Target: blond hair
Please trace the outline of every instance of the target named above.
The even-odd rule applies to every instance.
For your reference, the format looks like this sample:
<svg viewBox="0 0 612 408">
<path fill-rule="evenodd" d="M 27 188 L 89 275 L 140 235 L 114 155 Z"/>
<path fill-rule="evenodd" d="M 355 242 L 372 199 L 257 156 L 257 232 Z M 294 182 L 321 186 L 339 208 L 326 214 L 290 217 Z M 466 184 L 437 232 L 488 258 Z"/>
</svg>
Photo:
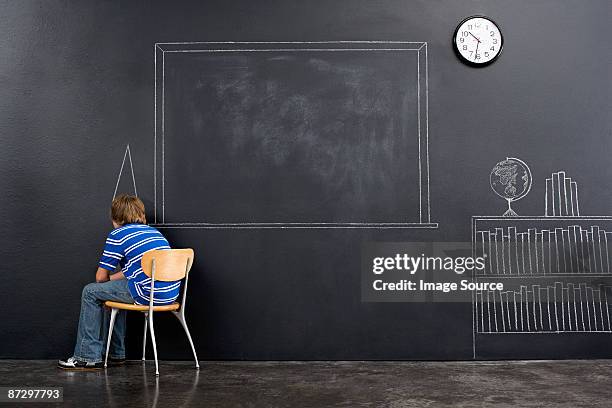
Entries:
<svg viewBox="0 0 612 408">
<path fill-rule="evenodd" d="M 136 196 L 122 194 L 113 199 L 111 206 L 111 219 L 119 225 L 124 225 L 130 223 L 137 223 L 146 224 L 146 220 L 144 203 Z"/>
</svg>

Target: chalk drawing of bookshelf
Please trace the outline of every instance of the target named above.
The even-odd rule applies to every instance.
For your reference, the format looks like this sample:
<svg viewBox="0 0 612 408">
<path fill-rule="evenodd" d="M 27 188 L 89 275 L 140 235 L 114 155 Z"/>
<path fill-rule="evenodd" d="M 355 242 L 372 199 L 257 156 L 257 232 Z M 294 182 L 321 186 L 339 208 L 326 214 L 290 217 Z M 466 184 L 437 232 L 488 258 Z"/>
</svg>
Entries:
<svg viewBox="0 0 612 408">
<path fill-rule="evenodd" d="M 485 268 L 474 273 L 473 278 L 475 282 L 492 281 L 505 283 L 502 291 L 481 290 L 473 292 L 474 357 L 477 353 L 475 335 L 505 334 L 612 333 L 610 310 L 612 303 L 612 216 L 585 216 L 580 213 L 577 183 L 563 171 L 557 171 L 545 180 L 544 214 L 539 216 L 472 216 L 472 247 L 474 257 L 485 257 Z"/>
<path fill-rule="evenodd" d="M 514 290 L 496 291 L 476 291 L 475 296 L 475 331 L 480 334 L 515 333 L 561 333 L 570 332 L 593 333 L 612 333 L 612 327 L 610 319 L 610 286 L 605 286 L 596 282 L 558 282 L 538 282 L 531 284 L 516 283 Z"/>
</svg>

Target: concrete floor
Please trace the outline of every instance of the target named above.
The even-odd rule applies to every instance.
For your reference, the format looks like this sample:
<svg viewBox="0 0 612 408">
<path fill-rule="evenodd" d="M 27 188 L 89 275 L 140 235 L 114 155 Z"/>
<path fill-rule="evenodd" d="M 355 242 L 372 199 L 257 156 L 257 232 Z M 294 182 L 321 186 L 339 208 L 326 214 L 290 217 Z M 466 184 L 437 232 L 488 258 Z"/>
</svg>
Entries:
<svg viewBox="0 0 612 408">
<path fill-rule="evenodd" d="M 66 407 L 285 407 L 487 407 L 612 407 L 612 360 L 481 362 L 204 362 L 199 372 L 188 362 L 164 362 L 160 364 L 161 377 L 156 381 L 153 362 L 132 361 L 123 366 L 110 368 L 106 371 L 72 372 L 57 369 L 54 361 L 0 360 L 0 386 L 31 386 L 64 387 L 64 402 L 53 405 Z M 51 404 L 34 404 L 33 406 L 46 406 Z"/>
</svg>

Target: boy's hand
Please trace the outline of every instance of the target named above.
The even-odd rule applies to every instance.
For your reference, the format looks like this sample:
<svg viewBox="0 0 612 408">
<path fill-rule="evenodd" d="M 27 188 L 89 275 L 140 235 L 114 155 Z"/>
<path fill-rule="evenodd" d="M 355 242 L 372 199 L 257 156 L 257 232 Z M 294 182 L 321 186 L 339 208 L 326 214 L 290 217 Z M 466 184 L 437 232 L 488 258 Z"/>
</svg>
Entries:
<svg viewBox="0 0 612 408">
<path fill-rule="evenodd" d="M 99 267 L 98 268 L 96 272 L 96 282 L 100 283 L 105 282 L 109 280 L 109 271 L 103 268 Z"/>
<path fill-rule="evenodd" d="M 124 279 L 125 277 L 122 271 L 120 271 L 115 273 L 109 276 L 111 281 Z"/>
</svg>

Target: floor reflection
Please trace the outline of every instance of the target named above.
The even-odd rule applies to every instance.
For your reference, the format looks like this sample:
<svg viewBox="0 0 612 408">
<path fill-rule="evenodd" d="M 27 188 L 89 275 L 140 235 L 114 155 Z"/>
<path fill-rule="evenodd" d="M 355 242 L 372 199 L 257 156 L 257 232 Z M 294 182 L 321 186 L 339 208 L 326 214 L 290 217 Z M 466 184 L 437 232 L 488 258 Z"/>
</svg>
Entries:
<svg viewBox="0 0 612 408">
<path fill-rule="evenodd" d="M 153 371 L 154 367 L 150 362 L 146 365 L 143 361 L 141 365 L 141 379 L 128 376 L 127 381 L 125 373 L 113 377 L 113 370 L 119 370 L 123 367 L 111 367 L 103 372 L 108 407 L 119 407 L 124 408 L 132 406 L 148 406 L 156 408 L 161 400 L 166 402 L 160 406 L 168 406 L 169 402 L 174 407 L 189 407 L 195 395 L 199 380 L 200 371 L 190 366 L 173 367 L 165 378 L 163 372 L 156 376 Z"/>
</svg>

